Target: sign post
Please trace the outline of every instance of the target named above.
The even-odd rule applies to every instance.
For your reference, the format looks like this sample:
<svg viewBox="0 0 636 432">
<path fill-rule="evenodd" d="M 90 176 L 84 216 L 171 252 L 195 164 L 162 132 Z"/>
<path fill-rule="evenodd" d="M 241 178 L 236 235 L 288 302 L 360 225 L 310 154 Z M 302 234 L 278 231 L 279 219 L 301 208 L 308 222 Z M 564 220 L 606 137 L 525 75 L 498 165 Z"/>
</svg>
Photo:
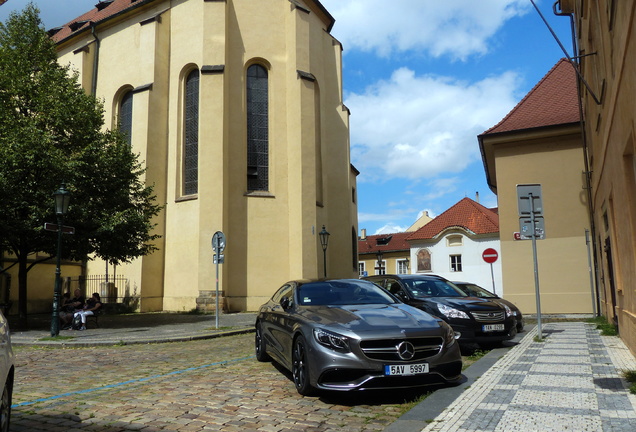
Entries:
<svg viewBox="0 0 636 432">
<path fill-rule="evenodd" d="M 493 292 L 496 296 L 495 283 L 493 265 L 493 263 L 497 261 L 498 257 L 498 253 L 495 249 L 491 248 L 488 248 L 482 252 L 482 257 L 485 262 L 490 264 Z"/>
<path fill-rule="evenodd" d="M 217 231 L 212 238 L 212 248 L 215 253 L 214 258 L 214 262 L 216 265 L 216 289 L 215 320 L 216 328 L 218 331 L 219 325 L 219 264 L 222 264 L 224 261 L 224 257 L 222 253 L 225 247 L 226 241 L 225 236 L 222 231 Z"/>
<path fill-rule="evenodd" d="M 540 184 L 517 184 L 518 208 L 520 224 L 521 238 L 532 238 L 532 244 L 534 267 L 534 274 L 536 299 L 538 338 L 543 339 L 542 328 L 540 298 L 536 239 L 545 239 L 545 228 L 543 220 L 543 209 Z"/>
</svg>

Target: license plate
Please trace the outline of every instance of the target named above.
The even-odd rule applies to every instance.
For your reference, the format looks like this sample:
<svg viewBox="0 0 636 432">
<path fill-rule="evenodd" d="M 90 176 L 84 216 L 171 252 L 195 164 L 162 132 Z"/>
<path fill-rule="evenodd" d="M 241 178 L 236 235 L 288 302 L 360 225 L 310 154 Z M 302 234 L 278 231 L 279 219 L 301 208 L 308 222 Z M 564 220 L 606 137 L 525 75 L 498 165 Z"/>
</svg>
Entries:
<svg viewBox="0 0 636 432">
<path fill-rule="evenodd" d="M 482 328 L 483 332 L 498 331 L 503 331 L 506 329 L 505 328 L 504 324 L 492 324 L 490 325 L 483 325 Z"/>
<path fill-rule="evenodd" d="M 385 375 L 390 376 L 405 376 L 410 375 L 425 374 L 429 372 L 429 363 L 419 363 L 421 364 L 399 365 L 385 365 Z"/>
</svg>

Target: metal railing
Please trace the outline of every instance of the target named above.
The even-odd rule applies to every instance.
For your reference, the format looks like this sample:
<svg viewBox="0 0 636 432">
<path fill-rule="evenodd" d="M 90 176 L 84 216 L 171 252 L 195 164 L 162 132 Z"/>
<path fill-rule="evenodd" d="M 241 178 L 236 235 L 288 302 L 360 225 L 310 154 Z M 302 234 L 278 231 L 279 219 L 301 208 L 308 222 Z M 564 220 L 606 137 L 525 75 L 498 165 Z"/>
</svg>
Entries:
<svg viewBox="0 0 636 432">
<path fill-rule="evenodd" d="M 139 302 L 140 296 L 135 287 L 131 289 L 130 282 L 126 277 L 119 275 L 115 276 L 109 275 L 88 275 L 68 279 L 65 284 L 72 296 L 74 291 L 79 288 L 83 295 L 87 297 L 95 293 L 99 293 L 103 303 L 120 303 L 134 310 L 138 306 Z"/>
</svg>

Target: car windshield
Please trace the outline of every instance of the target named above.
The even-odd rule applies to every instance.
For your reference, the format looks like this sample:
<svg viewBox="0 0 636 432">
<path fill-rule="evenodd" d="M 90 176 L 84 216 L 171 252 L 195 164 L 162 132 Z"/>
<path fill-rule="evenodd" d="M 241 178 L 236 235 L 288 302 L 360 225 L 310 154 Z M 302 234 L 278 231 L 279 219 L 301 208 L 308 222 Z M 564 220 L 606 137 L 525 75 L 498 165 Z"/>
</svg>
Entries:
<svg viewBox="0 0 636 432">
<path fill-rule="evenodd" d="M 421 297 L 465 297 L 466 293 L 453 284 L 444 280 L 432 279 L 405 279 L 404 282 L 411 295 L 416 298 Z"/>
<path fill-rule="evenodd" d="M 308 306 L 343 305 L 378 304 L 391 304 L 396 303 L 395 299 L 379 287 L 370 282 L 358 280 L 340 280 L 336 281 L 326 281 L 306 283 L 300 286 L 297 290 L 299 305 Z"/>
<path fill-rule="evenodd" d="M 466 292 L 470 296 L 482 298 L 498 298 L 498 296 L 477 285 L 473 284 L 458 284 L 459 288 Z"/>
</svg>

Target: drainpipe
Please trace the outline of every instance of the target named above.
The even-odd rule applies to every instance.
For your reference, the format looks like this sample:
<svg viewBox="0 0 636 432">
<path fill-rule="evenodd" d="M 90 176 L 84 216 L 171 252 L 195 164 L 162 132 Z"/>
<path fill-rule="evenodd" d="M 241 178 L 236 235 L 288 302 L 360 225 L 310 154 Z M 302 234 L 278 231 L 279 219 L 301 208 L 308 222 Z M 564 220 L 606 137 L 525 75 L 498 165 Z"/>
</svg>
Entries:
<svg viewBox="0 0 636 432">
<path fill-rule="evenodd" d="M 95 43 L 95 52 L 93 60 L 92 82 L 91 85 L 91 95 L 96 96 L 98 69 L 99 58 L 100 42 L 99 38 L 97 36 L 96 27 L 96 23 L 91 22 L 91 33 L 94 39 Z"/>
<path fill-rule="evenodd" d="M 595 300 L 596 304 L 594 308 L 597 316 L 601 315 L 600 308 L 598 260 L 598 253 L 594 214 L 594 208 L 592 192 L 591 175 L 589 164 L 589 154 L 588 143 L 585 126 L 584 111 L 582 105 L 582 85 L 589 89 L 589 87 L 581 75 L 578 66 L 579 66 L 578 57 L 575 57 L 577 61 L 576 66 L 573 64 L 576 70 L 579 83 L 577 86 L 578 98 L 578 105 L 580 120 L 580 125 L 583 144 L 585 174 L 585 186 L 587 197 L 592 248 L 594 252 L 594 273 L 596 277 L 595 286 L 592 287 L 595 293 Z M 553 6 L 553 11 L 556 16 L 568 16 L 570 21 L 573 50 L 575 56 L 578 52 L 575 22 L 573 13 L 559 12 L 560 4 L 560 0 L 556 0 Z M 593 93 L 591 95 L 596 103 L 600 105 L 600 102 Z"/>
</svg>

